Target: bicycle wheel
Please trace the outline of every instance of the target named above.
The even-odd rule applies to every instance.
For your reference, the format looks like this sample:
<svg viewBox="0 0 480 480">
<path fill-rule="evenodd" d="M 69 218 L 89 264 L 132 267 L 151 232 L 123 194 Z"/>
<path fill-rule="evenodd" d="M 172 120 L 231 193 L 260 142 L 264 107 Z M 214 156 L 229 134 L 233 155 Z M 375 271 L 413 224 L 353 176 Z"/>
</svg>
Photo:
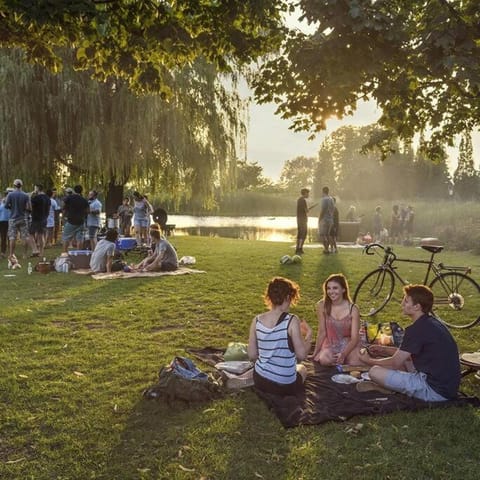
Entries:
<svg viewBox="0 0 480 480">
<path fill-rule="evenodd" d="M 369 273 L 361 280 L 356 289 L 354 295 L 354 303 L 358 306 L 361 317 L 372 316 L 384 308 L 386 304 L 390 301 L 394 288 L 394 275 L 388 270 L 380 268 Z"/>
<path fill-rule="evenodd" d="M 450 272 L 442 274 L 431 282 L 430 287 L 434 295 L 433 313 L 444 323 L 451 328 L 470 328 L 480 321 L 480 286 L 470 277 L 462 273 Z"/>
</svg>

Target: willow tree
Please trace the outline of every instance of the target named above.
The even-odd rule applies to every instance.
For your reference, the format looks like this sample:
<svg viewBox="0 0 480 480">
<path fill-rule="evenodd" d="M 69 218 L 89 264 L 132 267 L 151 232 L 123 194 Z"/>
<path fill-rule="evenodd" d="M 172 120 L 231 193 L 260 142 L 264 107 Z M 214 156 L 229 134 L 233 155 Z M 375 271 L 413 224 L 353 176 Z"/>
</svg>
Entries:
<svg viewBox="0 0 480 480">
<path fill-rule="evenodd" d="M 196 198 L 206 204 L 212 201 L 214 190 L 231 188 L 239 149 L 244 146 L 245 127 L 244 122 L 245 105 L 233 88 L 219 78 L 214 68 L 199 60 L 190 68 L 186 67 L 167 77 L 171 94 L 168 102 L 160 95 L 134 96 L 124 81 L 110 79 L 105 82 L 96 82 L 86 73 L 76 72 L 68 67 L 72 52 L 64 52 L 63 61 L 65 67 L 61 73 L 54 74 L 40 66 L 23 63 L 20 51 L 1 51 L 0 68 L 0 173 L 3 178 L 14 175 L 33 180 L 41 178 L 47 183 L 58 181 L 60 173 L 87 185 L 112 189 L 130 182 L 153 193 L 160 191 L 174 199 Z"/>
</svg>

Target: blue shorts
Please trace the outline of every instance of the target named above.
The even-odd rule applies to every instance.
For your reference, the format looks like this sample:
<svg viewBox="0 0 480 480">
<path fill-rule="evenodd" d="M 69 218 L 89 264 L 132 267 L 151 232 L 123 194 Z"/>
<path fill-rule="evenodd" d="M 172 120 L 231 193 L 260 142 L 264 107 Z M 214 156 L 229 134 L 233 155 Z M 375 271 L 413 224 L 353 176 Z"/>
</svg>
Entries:
<svg viewBox="0 0 480 480">
<path fill-rule="evenodd" d="M 395 370 L 389 370 L 385 380 L 385 386 L 390 389 L 424 401 L 432 402 L 445 401 L 448 400 L 436 392 L 427 382 L 427 375 L 422 372 L 407 372 Z"/>
<path fill-rule="evenodd" d="M 320 221 L 319 222 L 319 235 L 322 236 L 331 236 L 332 234 L 333 224 L 333 220 L 330 220 L 324 219 Z"/>
<path fill-rule="evenodd" d="M 82 241 L 84 238 L 84 225 L 74 225 L 66 222 L 64 226 L 62 237 L 62 241 L 65 242 L 69 241 L 74 238 L 78 241 Z"/>
<path fill-rule="evenodd" d="M 99 227 L 95 226 L 88 226 L 88 233 L 89 239 L 94 239 L 96 240 L 98 235 L 99 229 Z"/>
<path fill-rule="evenodd" d="M 139 219 L 134 221 L 134 227 L 137 228 L 148 228 L 149 224 L 149 220 L 145 218 L 146 219 Z"/>
</svg>

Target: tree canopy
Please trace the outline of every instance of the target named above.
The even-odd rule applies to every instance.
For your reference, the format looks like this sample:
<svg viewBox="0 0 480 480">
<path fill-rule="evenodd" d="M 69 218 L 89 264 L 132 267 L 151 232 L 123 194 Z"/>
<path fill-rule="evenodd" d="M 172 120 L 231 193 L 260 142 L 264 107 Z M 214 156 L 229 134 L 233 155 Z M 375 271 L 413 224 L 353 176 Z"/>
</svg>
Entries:
<svg viewBox="0 0 480 480">
<path fill-rule="evenodd" d="M 3 0 L 0 4 L 0 47 L 21 48 L 29 60 L 41 63 L 54 71 L 59 71 L 64 63 L 58 52 L 59 47 L 73 48 L 75 52 L 75 68 L 90 71 L 97 79 L 105 80 L 111 77 L 124 79 L 135 91 L 169 94 L 168 75 L 172 70 L 189 64 L 201 57 L 221 71 L 229 71 L 235 66 L 248 64 L 263 54 L 277 48 L 283 35 L 283 14 L 289 9 L 287 0 L 97 0 Z"/>
<path fill-rule="evenodd" d="M 443 155 L 442 144 L 451 143 L 456 135 L 478 126 L 480 117 L 480 8 L 477 0 L 300 0 L 298 4 L 303 19 L 317 29 L 312 35 L 293 30 L 284 44 L 284 52 L 264 64 L 261 74 L 255 81 L 256 98 L 262 102 L 274 102 L 279 105 L 277 112 L 284 118 L 291 119 L 293 130 L 310 130 L 316 132 L 325 129 L 327 119 L 334 117 L 341 118 L 353 114 L 359 100 L 373 99 L 384 112 L 378 122 L 388 133 L 376 139 L 389 149 L 387 140 L 397 136 L 404 139 L 412 138 L 417 132 L 430 132 L 430 137 L 425 137 L 429 157 L 441 159 Z"/>
</svg>

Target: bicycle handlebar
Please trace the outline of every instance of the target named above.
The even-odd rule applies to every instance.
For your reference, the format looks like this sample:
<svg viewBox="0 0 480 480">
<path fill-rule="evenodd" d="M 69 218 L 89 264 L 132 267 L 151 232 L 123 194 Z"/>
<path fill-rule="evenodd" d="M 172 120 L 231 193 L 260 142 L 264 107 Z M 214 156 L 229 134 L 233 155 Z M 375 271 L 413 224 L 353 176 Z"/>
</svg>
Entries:
<svg viewBox="0 0 480 480">
<path fill-rule="evenodd" d="M 375 248 L 378 247 L 385 251 L 385 247 L 382 245 L 378 243 L 370 243 L 365 246 L 363 250 L 365 254 L 369 255 L 373 255 L 376 253 L 372 251 L 370 251 L 371 248 Z M 386 247 L 389 248 L 391 247 Z"/>
<path fill-rule="evenodd" d="M 397 257 L 393 252 L 392 247 L 388 246 L 386 246 L 386 247 L 381 244 L 377 243 L 372 243 L 367 245 L 364 248 L 364 252 L 368 255 L 374 255 L 375 253 L 374 251 L 370 251 L 370 249 L 378 248 L 382 249 L 385 253 L 385 262 L 388 257 L 391 257 L 394 261 Z"/>
</svg>

